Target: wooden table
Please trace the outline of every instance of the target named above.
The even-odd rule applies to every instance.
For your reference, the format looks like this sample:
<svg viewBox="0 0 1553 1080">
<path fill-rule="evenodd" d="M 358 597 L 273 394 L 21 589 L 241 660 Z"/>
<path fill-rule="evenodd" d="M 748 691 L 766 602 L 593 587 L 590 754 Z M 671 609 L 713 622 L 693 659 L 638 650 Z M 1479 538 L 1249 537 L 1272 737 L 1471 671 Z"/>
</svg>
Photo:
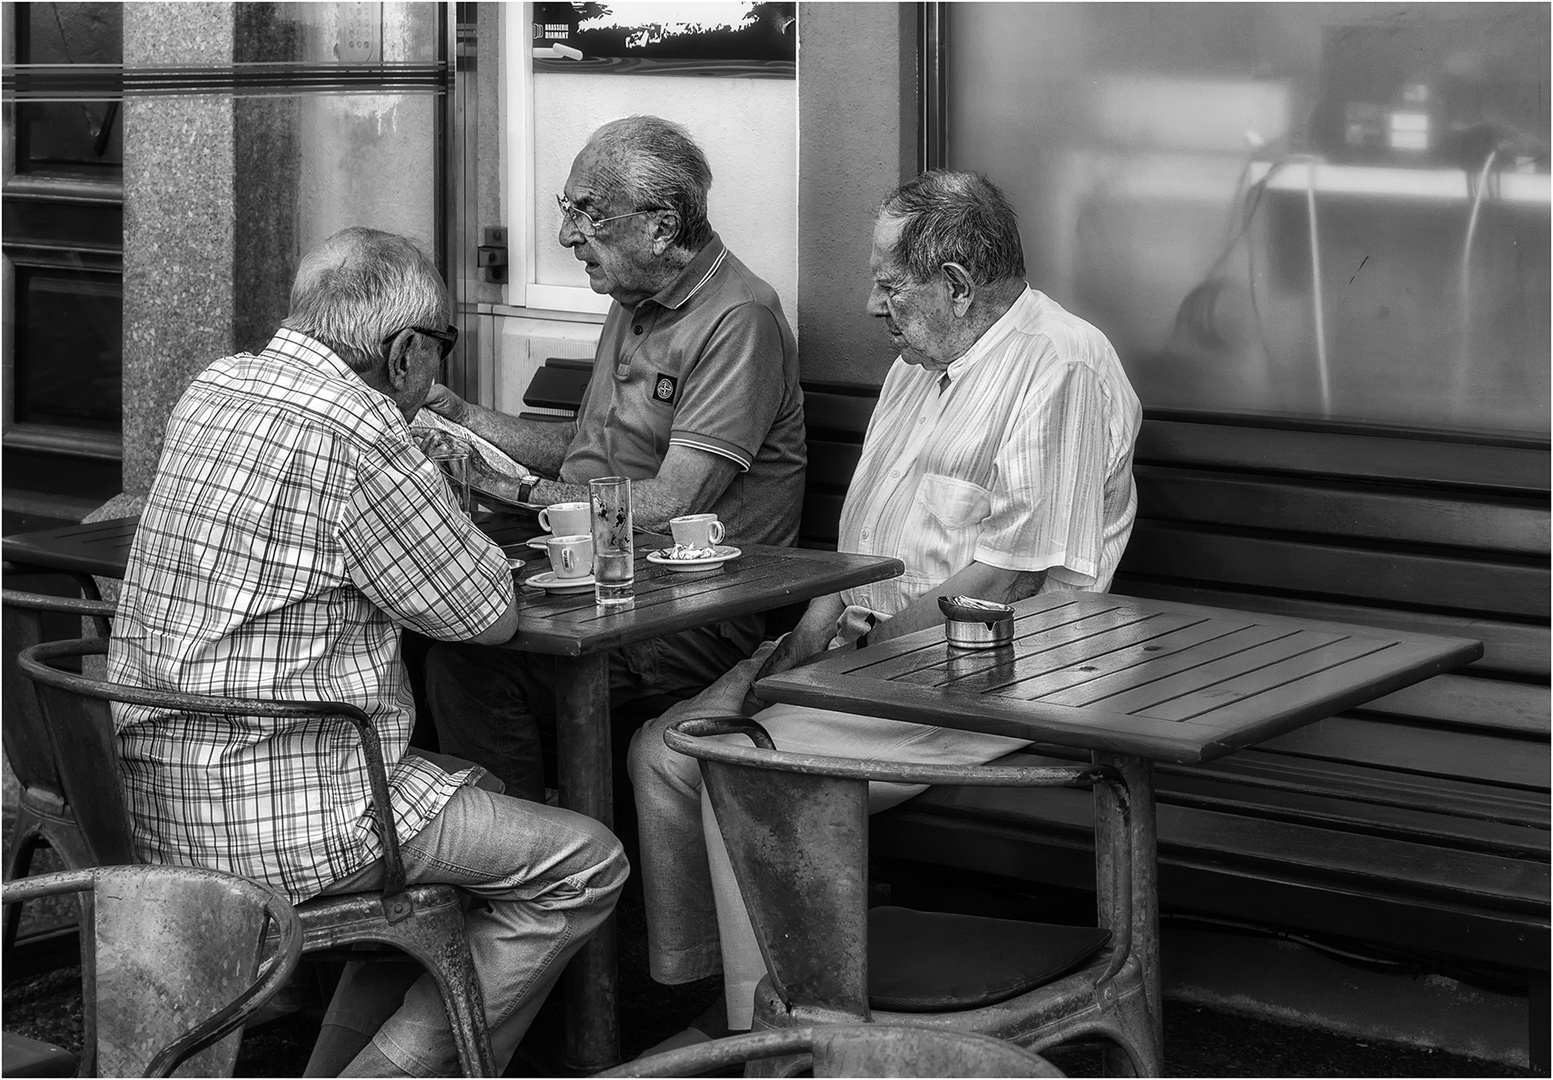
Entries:
<svg viewBox="0 0 1553 1080">
<path fill-rule="evenodd" d="M 1131 837 L 1096 836 L 1097 845 L 1129 843 L 1133 856 L 1133 944 L 1146 970 L 1148 998 L 1159 1034 L 1158 900 L 1152 766 L 1155 761 L 1190 763 L 1207 761 L 1475 660 L 1483 654 L 1481 642 L 1105 594 L 1055 592 L 1018 603 L 1012 646 L 980 651 L 949 648 L 940 629 L 928 629 L 766 678 L 757 685 L 757 694 L 768 700 L 991 733 L 1091 752 L 1095 761 L 1119 767 L 1131 785 L 1134 808 Z M 1110 883 L 1096 876 L 1102 894 Z"/>
<path fill-rule="evenodd" d="M 683 573 L 646 561 L 647 552 L 671 545 L 670 539 L 637 536 L 634 602 L 629 606 L 605 609 L 595 603 L 591 589 L 577 594 L 545 594 L 526 586 L 521 588 L 518 631 L 502 648 L 551 654 L 557 658 L 557 765 L 561 805 L 613 825 L 612 758 L 609 713 L 609 652 L 624 645 L 783 606 L 899 574 L 903 565 L 895 559 L 804 549 L 741 545 L 742 557 L 705 572 Z M 568 1064 L 595 1069 L 613 1064 L 620 1058 L 615 1005 L 615 930 L 612 918 L 572 961 L 567 971 Z M 548 568 L 548 562 L 538 554 L 520 573 L 520 582 Z"/>
<path fill-rule="evenodd" d="M 521 586 L 518 631 L 502 648 L 557 657 L 557 766 L 561 805 L 613 826 L 612 754 L 610 744 L 608 654 L 620 646 L 783 606 L 899 574 L 903 565 L 895 559 L 803 549 L 742 545 L 742 557 L 707 571 L 683 574 L 646 561 L 647 552 L 672 543 L 667 537 L 637 536 L 635 601 L 627 607 L 604 609 L 595 604 L 591 589 L 576 594 L 551 594 Z M 570 963 L 566 976 L 569 1064 L 591 1071 L 619 1062 L 614 925 L 612 918 Z M 3 557 L 18 566 L 122 578 L 138 518 L 126 518 L 3 537 Z M 518 515 L 482 520 L 482 528 L 524 565 L 517 570 L 520 582 L 549 567 L 544 557 L 521 542 L 539 532 L 533 516 Z"/>
</svg>

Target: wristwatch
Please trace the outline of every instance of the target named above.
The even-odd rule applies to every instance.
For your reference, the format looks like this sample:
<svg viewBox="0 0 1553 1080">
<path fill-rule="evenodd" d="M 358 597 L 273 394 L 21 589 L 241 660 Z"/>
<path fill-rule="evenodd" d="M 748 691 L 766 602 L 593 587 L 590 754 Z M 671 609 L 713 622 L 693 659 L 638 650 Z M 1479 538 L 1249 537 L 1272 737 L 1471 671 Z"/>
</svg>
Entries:
<svg viewBox="0 0 1553 1080">
<path fill-rule="evenodd" d="M 537 485 L 541 478 L 534 474 L 530 474 L 519 481 L 517 492 L 517 503 L 526 504 L 530 502 L 533 490 Z"/>
</svg>

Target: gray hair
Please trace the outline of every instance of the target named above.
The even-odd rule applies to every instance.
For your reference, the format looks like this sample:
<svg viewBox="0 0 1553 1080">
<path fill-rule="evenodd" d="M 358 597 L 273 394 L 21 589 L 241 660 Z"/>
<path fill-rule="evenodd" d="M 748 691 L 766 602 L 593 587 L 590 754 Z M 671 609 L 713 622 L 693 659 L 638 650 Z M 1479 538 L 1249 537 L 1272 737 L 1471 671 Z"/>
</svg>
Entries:
<svg viewBox="0 0 1553 1080">
<path fill-rule="evenodd" d="M 712 232 L 707 213 L 707 196 L 713 176 L 704 153 L 682 126 L 656 116 L 635 115 L 605 123 L 591 135 L 588 144 L 609 152 L 619 163 L 620 172 L 614 178 L 634 210 L 671 209 L 679 215 L 679 229 L 671 241 L 684 249 L 696 251 L 710 239 Z"/>
<path fill-rule="evenodd" d="M 383 358 L 382 340 L 410 325 L 441 329 L 448 323 L 447 289 L 431 260 L 414 242 L 402 236 L 363 227 L 349 227 L 334 234 L 303 255 L 292 286 L 289 312 L 282 325 L 310 336 L 329 347 L 356 371 L 369 371 Z"/>
<path fill-rule="evenodd" d="M 1024 279 L 1025 267 L 1015 211 L 1001 191 L 981 174 L 947 170 L 932 170 L 902 184 L 882 201 L 879 216 L 903 220 L 891 258 L 919 284 L 938 276 L 944 263 L 953 262 L 964 267 L 978 286 L 1011 279 Z"/>
</svg>

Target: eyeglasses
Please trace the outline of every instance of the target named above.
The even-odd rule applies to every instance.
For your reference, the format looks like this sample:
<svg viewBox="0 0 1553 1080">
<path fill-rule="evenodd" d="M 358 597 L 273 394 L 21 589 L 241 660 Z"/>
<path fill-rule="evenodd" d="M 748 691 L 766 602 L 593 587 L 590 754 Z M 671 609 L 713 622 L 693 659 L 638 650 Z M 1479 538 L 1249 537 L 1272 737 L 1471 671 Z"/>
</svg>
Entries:
<svg viewBox="0 0 1553 1080">
<path fill-rule="evenodd" d="M 445 360 L 454 348 L 458 339 L 458 331 L 456 326 L 450 325 L 443 330 L 439 330 L 418 326 L 408 326 L 395 331 L 381 340 L 381 346 L 386 350 L 394 339 L 401 333 L 408 330 L 430 337 L 438 341 L 440 350 L 439 360 Z"/>
<path fill-rule="evenodd" d="M 563 217 L 587 240 L 593 239 L 599 226 L 607 222 L 654 212 L 657 208 L 646 209 L 599 219 L 594 219 L 584 211 L 574 206 L 568 198 L 557 193 L 556 198 Z"/>
</svg>

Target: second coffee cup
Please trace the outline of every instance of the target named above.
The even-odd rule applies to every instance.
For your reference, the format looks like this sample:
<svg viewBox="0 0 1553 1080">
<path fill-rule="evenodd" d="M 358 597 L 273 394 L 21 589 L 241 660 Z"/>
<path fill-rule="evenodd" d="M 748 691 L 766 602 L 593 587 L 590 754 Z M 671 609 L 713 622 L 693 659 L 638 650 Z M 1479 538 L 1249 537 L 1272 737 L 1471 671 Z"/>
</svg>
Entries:
<svg viewBox="0 0 1553 1080">
<path fill-rule="evenodd" d="M 593 571 L 593 540 L 590 534 L 552 536 L 546 540 L 546 548 L 554 576 L 558 579 L 571 579 L 587 577 Z"/>
<path fill-rule="evenodd" d="M 706 548 L 720 543 L 725 535 L 724 527 L 715 514 L 708 513 L 675 517 L 670 520 L 672 535 L 676 545 L 683 547 Z"/>
<path fill-rule="evenodd" d="M 571 536 L 590 532 L 590 504 L 586 502 L 558 502 L 545 507 L 538 512 L 538 520 L 541 528 L 556 536 Z"/>
</svg>

